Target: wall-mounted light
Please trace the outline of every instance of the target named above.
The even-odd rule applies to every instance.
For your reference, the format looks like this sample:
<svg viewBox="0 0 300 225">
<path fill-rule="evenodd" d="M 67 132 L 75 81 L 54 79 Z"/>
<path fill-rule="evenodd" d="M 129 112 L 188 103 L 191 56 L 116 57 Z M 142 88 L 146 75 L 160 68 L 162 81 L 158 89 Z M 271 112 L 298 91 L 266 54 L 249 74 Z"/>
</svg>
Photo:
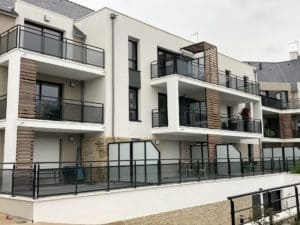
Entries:
<svg viewBox="0 0 300 225">
<path fill-rule="evenodd" d="M 160 141 L 159 140 L 155 140 L 155 144 L 158 145 L 160 144 Z"/>
<path fill-rule="evenodd" d="M 50 17 L 48 15 L 44 15 L 44 21 L 46 22 L 50 22 Z"/>
<path fill-rule="evenodd" d="M 77 86 L 77 83 L 74 81 L 70 81 L 70 87 L 72 87 L 73 88 Z"/>
<path fill-rule="evenodd" d="M 73 136 L 69 136 L 68 139 L 69 142 L 74 142 L 74 137 Z"/>
</svg>

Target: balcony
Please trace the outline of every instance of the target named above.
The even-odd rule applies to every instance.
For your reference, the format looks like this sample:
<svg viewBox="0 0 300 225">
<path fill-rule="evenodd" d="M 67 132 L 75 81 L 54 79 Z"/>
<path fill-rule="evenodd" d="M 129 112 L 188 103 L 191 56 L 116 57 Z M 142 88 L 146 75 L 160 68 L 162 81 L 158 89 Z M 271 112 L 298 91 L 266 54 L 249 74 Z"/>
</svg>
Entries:
<svg viewBox="0 0 300 225">
<path fill-rule="evenodd" d="M 180 118 L 180 126 L 195 127 L 206 128 L 207 126 L 207 115 L 206 111 L 196 110 L 184 108 L 182 108 L 181 107 L 179 116 Z"/>
<path fill-rule="evenodd" d="M 2 95 L 4 96 L 0 96 L 0 120 L 3 119 L 7 118 L 6 117 L 6 95 Z"/>
<path fill-rule="evenodd" d="M 151 79 L 156 78 L 174 74 L 178 74 L 197 79 L 204 81 L 206 80 L 205 75 L 205 71 L 203 62 L 203 58 L 191 60 L 188 60 L 184 58 L 178 57 L 172 57 L 172 58 L 164 60 L 165 61 L 153 61 L 151 64 Z"/>
<path fill-rule="evenodd" d="M 37 199 L 37 198 L 62 195 L 101 191 L 108 191 L 116 189 L 135 188 L 158 185 L 189 182 L 200 182 L 204 181 L 228 178 L 234 178 L 292 171 L 299 162 L 299 158 L 277 158 L 254 158 L 250 160 L 246 158 L 217 158 L 209 162 L 203 158 L 169 159 L 126 160 L 75 162 L 43 162 L 16 164 L 5 164 L 11 169 L 1 169 L 3 165 L 0 163 L 0 177 L 7 177 L 0 184 L 0 193 L 13 196 L 22 196 Z"/>
<path fill-rule="evenodd" d="M 49 97 L 44 96 L 40 97 L 41 96 L 36 96 L 36 111 L 35 118 L 41 120 L 64 121 L 82 122 L 89 123 L 103 123 L 104 117 L 103 104 L 91 102 L 74 100 L 66 99 L 60 99 Z"/>
<path fill-rule="evenodd" d="M 281 110 L 286 109 L 299 109 L 300 107 L 300 99 L 294 99 L 287 102 L 274 98 L 267 96 L 261 96 L 262 98 L 262 105 L 265 106 Z"/>
<path fill-rule="evenodd" d="M 168 127 L 168 112 L 166 111 L 161 110 L 157 109 L 153 109 L 152 112 L 152 126 L 153 128 L 158 127 Z"/>
<path fill-rule="evenodd" d="M 39 30 L 29 27 L 18 25 L 13 27 L 0 35 L 0 55 L 10 51 L 10 50 L 18 48 L 54 57 L 94 66 L 104 68 L 104 50 L 100 48 L 93 46 L 81 43 L 68 39 L 59 37 L 52 34 L 43 33 Z"/>
<path fill-rule="evenodd" d="M 225 130 L 236 131 L 254 133 L 261 133 L 262 131 L 261 121 L 259 120 L 254 119 L 244 120 L 238 117 L 227 118 L 229 117 L 222 115 L 221 116 L 221 128 Z"/>
<path fill-rule="evenodd" d="M 151 64 L 151 77 L 152 79 L 166 76 L 174 74 L 178 74 L 206 82 L 208 82 L 205 75 L 204 58 L 193 59 L 189 59 L 181 57 L 176 56 L 165 60 L 159 61 L 153 61 Z M 228 75 L 221 71 L 218 72 L 217 84 L 224 87 L 234 89 L 246 93 L 255 95 L 259 95 L 259 84 L 253 81 L 250 81 L 241 77 L 232 74 Z"/>
</svg>

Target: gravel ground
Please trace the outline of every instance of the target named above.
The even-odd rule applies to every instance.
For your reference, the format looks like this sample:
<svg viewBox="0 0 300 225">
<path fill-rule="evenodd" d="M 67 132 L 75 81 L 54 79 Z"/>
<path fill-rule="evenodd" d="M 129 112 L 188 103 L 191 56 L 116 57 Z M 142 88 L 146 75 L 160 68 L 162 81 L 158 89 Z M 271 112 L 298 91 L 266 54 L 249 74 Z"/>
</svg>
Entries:
<svg viewBox="0 0 300 225">
<path fill-rule="evenodd" d="M 13 218 L 9 217 L 9 219 L 7 219 L 5 214 L 0 213 L 0 225 L 18 225 L 22 224 L 37 225 L 64 225 L 66 224 L 61 224 L 39 223 L 33 223 L 20 218 Z M 70 225 L 69 223 L 68 225 Z"/>
</svg>

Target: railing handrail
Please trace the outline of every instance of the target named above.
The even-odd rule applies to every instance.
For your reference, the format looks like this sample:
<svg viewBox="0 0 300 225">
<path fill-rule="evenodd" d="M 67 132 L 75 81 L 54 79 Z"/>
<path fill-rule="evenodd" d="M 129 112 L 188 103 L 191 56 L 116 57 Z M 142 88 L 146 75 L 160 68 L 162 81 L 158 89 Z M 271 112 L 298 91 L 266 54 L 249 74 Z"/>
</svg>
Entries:
<svg viewBox="0 0 300 225">
<path fill-rule="evenodd" d="M 156 59 L 158 60 L 153 60 L 151 61 L 151 65 L 155 64 L 164 63 L 165 61 L 178 60 L 176 59 L 182 60 L 186 62 L 192 62 L 200 59 L 204 59 L 204 57 L 193 58 L 189 58 L 190 60 L 191 61 L 183 60 L 184 58 L 180 55 L 173 55 L 175 56 L 171 56 L 167 58 L 165 58 L 162 60 Z M 195 64 L 198 66 L 203 67 L 206 65 L 202 64 Z"/>
<path fill-rule="evenodd" d="M 95 104 L 103 107 L 104 105 L 103 103 L 88 101 L 82 100 L 70 99 L 61 97 L 57 97 L 42 95 L 34 95 L 37 97 L 43 97 L 52 99 L 57 100 L 59 100 L 56 102 L 65 103 L 64 101 L 70 101 L 74 102 L 87 103 Z M 38 101 L 45 101 L 54 102 L 56 101 L 52 101 L 45 99 L 35 99 Z M 73 103 L 68 103 L 71 104 Z"/>
<path fill-rule="evenodd" d="M 15 48 L 18 48 L 43 54 L 50 55 L 56 57 L 63 58 L 69 60 L 103 68 L 105 67 L 105 49 L 90 44 L 84 43 L 79 42 L 62 36 L 60 36 L 39 30 L 31 27 L 18 24 L 10 28 L 0 34 L 0 38 L 4 38 L 12 32 L 16 32 L 14 40 L 16 43 L 10 48 L 8 48 L 0 53 L 3 54 Z M 40 46 L 42 50 L 27 49 L 21 41 L 21 34 L 23 34 L 30 33 L 33 35 L 37 35 L 43 38 L 42 43 L 45 38 L 50 39 L 57 41 L 61 45 L 61 55 L 54 55 L 49 52 L 44 52 L 45 46 Z M 71 59 L 67 53 L 69 48 L 73 48 L 69 46 L 71 45 L 75 47 L 80 47 L 82 52 L 85 50 L 85 55 L 74 55 Z M 99 55 L 92 59 L 99 59 L 98 63 L 94 63 L 87 57 L 88 53 L 97 52 Z M 79 60 L 75 58 L 79 56 L 80 57 L 86 57 Z M 8 36 L 6 41 L 9 42 Z"/>
<path fill-rule="evenodd" d="M 34 162 L 29 162 L 17 163 L 19 162 L 13 163 L 9 162 L 5 163 L 0 163 L 0 165 L 21 165 L 48 164 L 68 164 L 66 163 L 72 164 L 99 163 L 122 162 L 142 161 L 144 163 L 145 159 L 123 160 L 119 159 L 121 160 L 104 160 L 92 161 L 94 160 L 88 161 L 61 161 L 57 162 L 53 161 L 48 161 L 38 162 L 40 161 Z M 268 159 L 268 160 L 272 159 L 279 160 L 290 159 L 294 159 L 293 157 L 264 157 L 258 158 L 260 157 L 255 157 L 250 159 L 246 157 L 234 157 L 228 158 L 218 157 L 220 158 L 215 158 L 214 161 L 223 160 L 242 160 L 245 162 L 249 161 L 254 162 L 259 162 Z M 159 158 L 161 159 L 153 158 L 149 158 L 145 160 L 148 161 L 190 161 L 205 160 L 201 158 Z M 204 163 L 209 163 L 212 161 L 208 160 Z M 299 159 L 300 159 L 300 157 L 295 157 L 295 159 Z M 223 162 L 218 162 L 221 163 Z"/>
<path fill-rule="evenodd" d="M 251 117 L 248 119 L 244 119 L 240 117 L 243 117 L 238 115 L 236 116 L 229 117 L 225 114 L 220 114 L 221 120 L 222 118 L 227 119 L 231 120 L 229 119 L 231 119 L 243 121 L 254 122 L 261 122 L 261 120 L 259 119 L 251 118 Z"/>
</svg>

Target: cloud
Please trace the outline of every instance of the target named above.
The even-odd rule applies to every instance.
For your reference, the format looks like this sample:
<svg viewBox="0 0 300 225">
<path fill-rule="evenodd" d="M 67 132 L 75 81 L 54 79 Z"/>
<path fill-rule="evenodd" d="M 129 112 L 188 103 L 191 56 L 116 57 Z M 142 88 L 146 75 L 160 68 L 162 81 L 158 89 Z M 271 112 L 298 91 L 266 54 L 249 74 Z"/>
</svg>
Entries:
<svg viewBox="0 0 300 225">
<path fill-rule="evenodd" d="M 300 1 L 296 0 L 194 0 L 153 0 L 149 1 L 141 0 L 72 0 L 81 4 L 86 5 L 94 9 L 99 9 L 104 6 L 108 6 L 136 18 L 186 38 L 190 38 L 192 33 L 199 32 L 201 39 L 216 44 L 221 52 L 236 58 L 244 60 L 262 60 L 266 61 L 275 60 L 285 60 L 288 53 L 288 43 L 295 40 L 300 39 L 300 33 L 298 16 L 300 9 Z"/>
</svg>

